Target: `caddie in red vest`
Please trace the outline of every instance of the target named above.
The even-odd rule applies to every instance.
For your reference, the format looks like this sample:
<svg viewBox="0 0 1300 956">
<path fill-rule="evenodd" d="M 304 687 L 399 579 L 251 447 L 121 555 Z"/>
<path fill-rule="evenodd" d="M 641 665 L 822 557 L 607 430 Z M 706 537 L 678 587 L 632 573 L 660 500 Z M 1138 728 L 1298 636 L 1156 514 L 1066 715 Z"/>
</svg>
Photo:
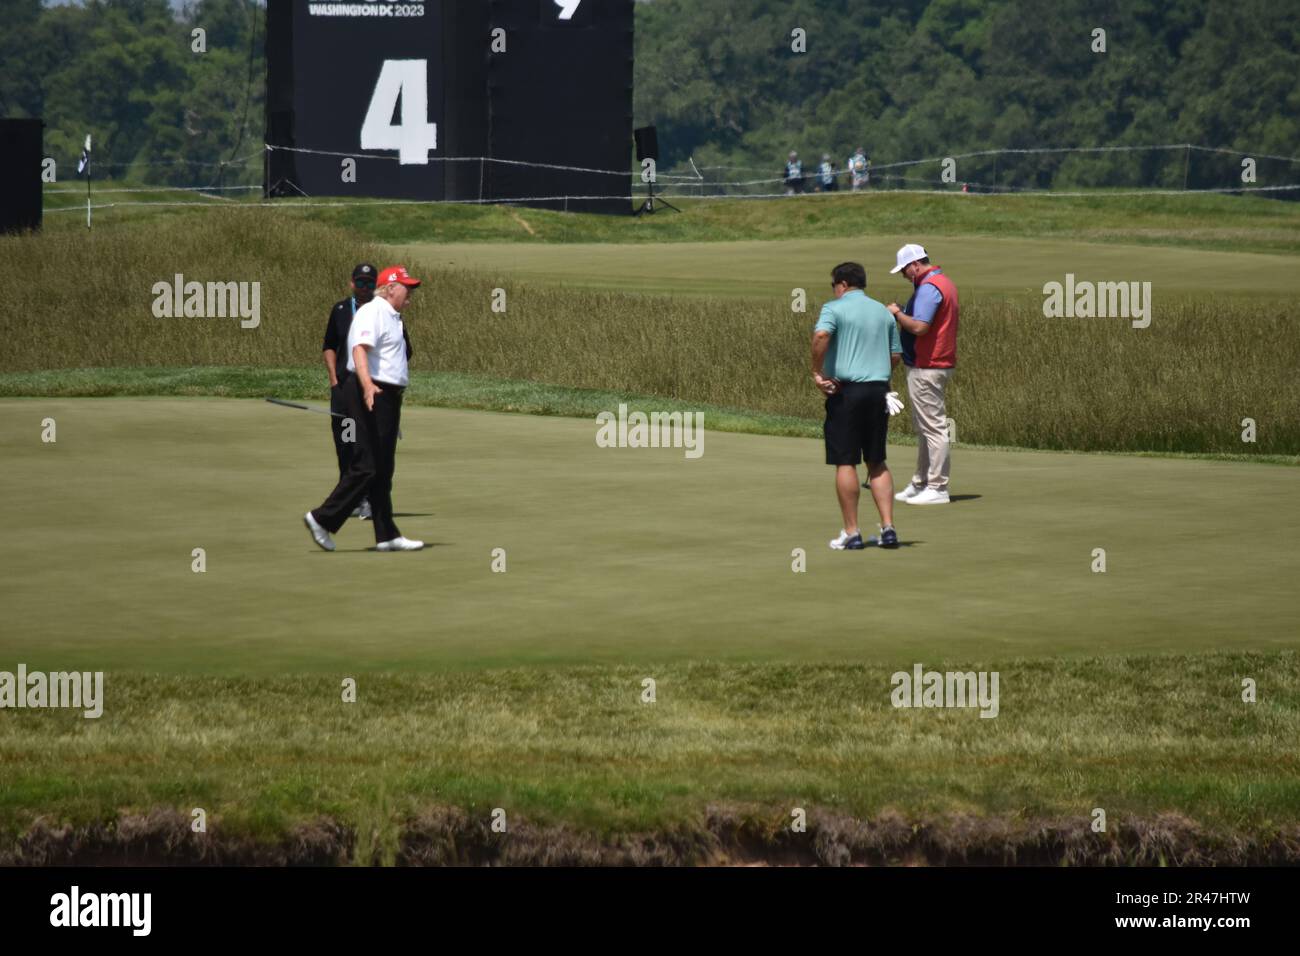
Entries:
<svg viewBox="0 0 1300 956">
<path fill-rule="evenodd" d="M 887 306 L 898 324 L 907 374 L 912 420 L 918 443 L 918 458 L 916 470 L 909 485 L 894 496 L 898 500 L 914 505 L 949 503 L 950 442 L 945 401 L 946 389 L 956 363 L 956 345 L 959 317 L 959 305 L 957 287 L 940 269 L 932 264 L 925 249 L 917 244 L 906 244 L 898 250 L 892 273 L 901 273 L 916 287 L 905 309 L 892 302 Z"/>
</svg>

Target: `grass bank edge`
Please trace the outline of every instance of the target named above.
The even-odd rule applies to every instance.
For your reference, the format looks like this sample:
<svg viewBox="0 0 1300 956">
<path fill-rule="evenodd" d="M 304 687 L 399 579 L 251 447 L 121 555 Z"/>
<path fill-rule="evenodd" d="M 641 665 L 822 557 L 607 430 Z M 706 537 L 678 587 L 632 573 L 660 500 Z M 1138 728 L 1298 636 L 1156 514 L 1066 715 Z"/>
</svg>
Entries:
<svg viewBox="0 0 1300 956">
<path fill-rule="evenodd" d="M 616 412 L 621 402 L 631 410 L 670 412 L 703 412 L 707 428 L 714 431 L 782 437 L 821 438 L 821 421 L 667 398 L 446 372 L 413 372 L 406 398 L 408 405 L 582 419 L 593 418 L 602 411 Z M 138 367 L 134 368 L 88 368 L 0 373 L 0 399 L 174 397 L 252 399 L 275 397 L 322 404 L 328 402 L 321 368 L 196 367 L 192 368 Z M 960 443 L 958 447 L 987 451 L 1030 451 L 1080 455 L 1106 455 L 1300 466 L 1300 455 L 1203 453 L 1152 451 L 1101 451 Z M 894 433 L 889 440 L 897 445 L 915 445 L 913 436 Z"/>
<path fill-rule="evenodd" d="M 715 807 L 746 808 L 740 822 L 770 827 L 797 806 L 856 824 L 895 815 L 916 826 L 952 818 L 1003 822 L 1011 833 L 1032 834 L 1038 824 L 1086 833 L 1092 807 L 1104 807 L 1116 830 L 1175 814 L 1203 839 L 1268 843 L 1289 832 L 1289 861 L 1300 862 L 1300 783 L 1282 756 L 1300 718 L 1300 654 L 1292 650 L 1103 657 L 1077 661 L 931 662 L 927 670 L 1000 670 L 1014 675 L 1027 694 L 1008 733 L 970 714 L 926 710 L 899 716 L 887 705 L 887 675 L 894 666 L 781 663 L 730 665 L 701 661 L 662 675 L 670 708 L 648 751 L 627 763 L 628 733 L 644 733 L 635 692 L 642 666 L 505 667 L 479 675 L 368 674 L 363 711 L 328 711 L 329 677 L 187 678 L 126 675 L 126 741 L 104 740 L 95 763 L 104 774 L 89 790 L 62 770 L 59 778 L 45 777 L 39 763 L 67 748 L 81 753 L 108 728 L 67 713 L 38 712 L 23 730 L 0 734 L 0 749 L 14 757 L 0 804 L 0 855 L 38 828 L 108 828 L 124 817 L 145 818 L 159 811 L 188 816 L 197 805 L 231 838 L 276 841 L 318 821 L 360 833 L 375 826 L 390 849 L 427 814 L 449 811 L 460 819 L 450 830 L 474 833 L 497 805 L 528 826 L 596 836 L 703 832 Z M 533 702 L 584 701 L 573 727 L 557 729 L 540 756 L 531 745 L 507 743 L 501 753 L 461 765 L 455 757 L 441 769 L 421 770 L 409 738 L 398 742 L 390 760 L 374 749 L 394 721 L 432 720 L 475 702 L 487 718 L 500 714 L 504 695 L 513 710 Z M 254 728 L 279 727 L 264 762 L 243 760 L 233 778 L 201 759 L 181 767 L 166 759 L 168 747 L 188 751 L 192 743 L 169 735 L 212 732 L 180 720 L 188 713 L 210 722 L 213 701 L 236 706 L 228 715 Z M 856 727 L 857 756 L 822 741 L 797 761 L 800 779 L 790 779 L 791 754 L 785 753 L 776 785 L 756 772 L 772 721 L 803 697 L 831 703 L 826 731 L 836 738 Z M 603 774 L 553 778 L 587 735 L 611 762 Z M 1144 739 L 1194 727 L 1199 756 L 1168 759 L 1161 745 Z M 160 745 L 128 735 L 162 705 L 174 716 Z M 342 747 L 316 745 L 303 754 L 300 736 L 305 728 L 345 731 Z M 845 760 L 877 766 L 870 794 L 851 796 L 857 772 Z M 990 775 L 1009 762 L 1022 762 L 1015 788 L 990 788 Z M 898 762 L 900 749 L 938 734 L 945 739 L 913 761 Z M 1235 701 L 1243 674 L 1258 679 L 1262 697 L 1253 705 Z M 351 767 L 363 783 L 321 786 Z M 717 733 L 724 750 L 698 751 L 699 738 Z M 1041 766 L 1031 757 L 1046 746 L 1059 754 Z M 20 756 L 24 750 L 45 754 L 33 768 Z M 628 709 L 610 715 L 611 689 Z M 1081 713 L 1062 713 L 1061 702 L 1075 701 Z M 808 731 L 796 715 L 788 734 Z M 1150 684 L 1153 702 L 1139 691 Z"/>
<path fill-rule="evenodd" d="M 572 826 L 539 825 L 516 818 L 508 840 L 458 807 L 434 805 L 400 823 L 369 818 L 354 826 L 321 816 L 261 839 L 228 832 L 217 823 L 196 836 L 185 813 L 165 806 L 79 827 L 53 827 L 43 818 L 6 846 L 0 842 L 0 866 L 330 866 L 437 867 L 489 866 L 588 867 L 635 866 L 886 866 L 1223 867 L 1295 865 L 1300 859 L 1300 826 L 1276 826 L 1262 832 L 1206 827 L 1178 812 L 1126 817 L 1123 829 L 1096 832 L 1084 817 L 980 816 L 956 814 L 910 818 L 890 808 L 871 818 L 856 818 L 814 805 L 805 806 L 803 829 L 795 830 L 784 806 L 710 805 L 696 820 L 637 831 L 600 833 Z"/>
</svg>

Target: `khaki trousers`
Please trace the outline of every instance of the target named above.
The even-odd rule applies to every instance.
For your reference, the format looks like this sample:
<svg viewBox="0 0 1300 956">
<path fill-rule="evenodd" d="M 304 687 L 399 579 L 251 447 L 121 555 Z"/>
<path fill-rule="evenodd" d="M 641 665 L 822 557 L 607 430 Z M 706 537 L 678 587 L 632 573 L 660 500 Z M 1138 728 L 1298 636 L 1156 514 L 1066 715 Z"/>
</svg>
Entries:
<svg viewBox="0 0 1300 956">
<path fill-rule="evenodd" d="M 950 447 L 945 406 L 945 390 L 954 369 L 908 367 L 907 382 L 913 427 L 918 443 L 917 467 L 911 483 L 918 488 L 928 487 L 940 491 L 948 491 L 950 459 Z"/>
</svg>

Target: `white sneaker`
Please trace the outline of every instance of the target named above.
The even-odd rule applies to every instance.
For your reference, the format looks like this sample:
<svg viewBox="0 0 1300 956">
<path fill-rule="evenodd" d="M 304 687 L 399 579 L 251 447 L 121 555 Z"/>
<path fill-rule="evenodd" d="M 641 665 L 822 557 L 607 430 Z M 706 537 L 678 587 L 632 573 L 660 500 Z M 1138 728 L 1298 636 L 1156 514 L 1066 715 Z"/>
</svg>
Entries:
<svg viewBox="0 0 1300 956">
<path fill-rule="evenodd" d="M 865 547 L 860 531 L 850 536 L 846 531 L 842 529 L 838 537 L 829 541 L 829 547 L 833 550 L 859 550 Z"/>
<path fill-rule="evenodd" d="M 335 544 L 329 532 L 314 519 L 312 512 L 307 512 L 304 517 L 304 523 L 308 529 L 315 543 L 323 550 L 331 552 L 335 550 Z"/>
<path fill-rule="evenodd" d="M 919 488 L 915 485 L 909 482 L 907 487 L 902 491 L 895 494 L 895 500 L 900 501 L 908 501 L 920 494 L 923 489 Z"/>
<path fill-rule="evenodd" d="M 941 491 L 927 487 L 914 496 L 903 500 L 908 504 L 915 505 L 945 504 L 950 502 L 949 493 L 946 491 Z"/>
<path fill-rule="evenodd" d="M 423 549 L 425 545 L 423 541 L 408 539 L 402 536 L 387 541 L 376 544 L 376 550 L 382 552 L 407 551 L 417 551 Z"/>
<path fill-rule="evenodd" d="M 367 498 L 363 499 L 359 506 L 352 512 L 351 517 L 363 520 L 369 520 L 373 517 L 372 508 Z"/>
</svg>

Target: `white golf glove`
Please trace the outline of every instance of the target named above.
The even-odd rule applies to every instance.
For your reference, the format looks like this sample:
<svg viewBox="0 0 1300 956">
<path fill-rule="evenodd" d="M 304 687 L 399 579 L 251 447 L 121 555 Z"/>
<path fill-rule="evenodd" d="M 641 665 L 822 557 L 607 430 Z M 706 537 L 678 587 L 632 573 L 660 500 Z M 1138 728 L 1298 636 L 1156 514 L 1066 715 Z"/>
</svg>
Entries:
<svg viewBox="0 0 1300 956">
<path fill-rule="evenodd" d="M 889 392 L 886 397 L 886 405 L 890 416 L 896 415 L 903 410 L 905 406 L 899 397 L 897 392 Z"/>
</svg>

